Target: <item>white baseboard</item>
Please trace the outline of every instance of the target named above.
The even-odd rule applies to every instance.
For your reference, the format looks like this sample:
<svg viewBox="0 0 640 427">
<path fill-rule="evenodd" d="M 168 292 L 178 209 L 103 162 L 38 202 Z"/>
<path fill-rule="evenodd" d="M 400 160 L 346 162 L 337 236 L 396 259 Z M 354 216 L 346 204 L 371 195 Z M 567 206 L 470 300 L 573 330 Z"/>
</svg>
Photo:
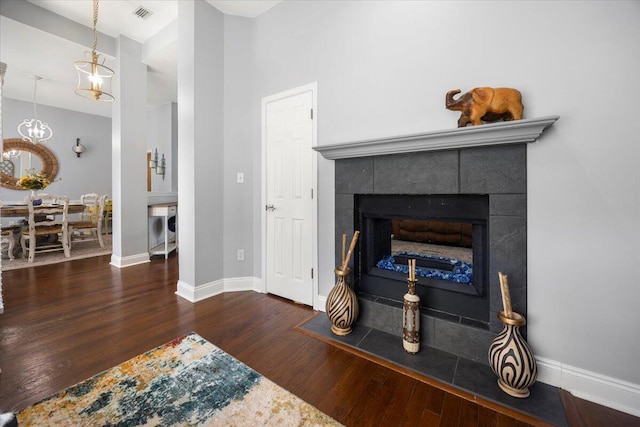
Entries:
<svg viewBox="0 0 640 427">
<path fill-rule="evenodd" d="M 326 312 L 326 296 L 322 295 L 317 295 L 317 296 L 314 302 L 314 306 L 313 309 L 317 311 Z"/>
<path fill-rule="evenodd" d="M 216 280 L 218 281 L 210 282 L 196 287 L 178 280 L 176 294 L 181 297 L 186 299 L 191 302 L 197 302 L 224 292 L 224 280 Z"/>
<path fill-rule="evenodd" d="M 558 387 L 568 391 L 577 397 L 636 416 L 640 416 L 640 385 L 617 379 L 568 365 L 552 360 L 536 356 L 538 371 L 538 381 Z"/>
<path fill-rule="evenodd" d="M 248 291 L 252 291 L 261 292 L 261 279 L 254 277 L 242 277 L 238 278 L 228 278 L 219 280 L 195 287 L 178 280 L 177 286 L 176 295 L 186 299 L 191 302 L 196 302 L 225 292 Z"/>
<path fill-rule="evenodd" d="M 224 279 L 224 291 L 226 292 L 243 291 L 252 290 L 259 293 L 264 293 L 262 289 L 262 284 L 260 279 L 255 277 L 241 277 L 237 278 Z"/>
<path fill-rule="evenodd" d="M 123 268 L 143 263 L 150 262 L 149 252 L 145 252 L 139 254 L 123 257 L 112 254 L 111 260 L 110 264 L 114 266 L 119 268 Z"/>
</svg>

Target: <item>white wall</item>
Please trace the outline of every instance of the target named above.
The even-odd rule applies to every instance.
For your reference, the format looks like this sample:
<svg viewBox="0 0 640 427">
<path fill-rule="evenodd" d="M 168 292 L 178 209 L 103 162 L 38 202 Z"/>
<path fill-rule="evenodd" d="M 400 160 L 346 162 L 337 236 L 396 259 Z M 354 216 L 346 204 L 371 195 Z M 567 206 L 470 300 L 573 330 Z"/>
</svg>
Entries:
<svg viewBox="0 0 640 427">
<path fill-rule="evenodd" d="M 66 195 L 75 200 L 79 200 L 80 195 L 88 193 L 111 194 L 111 119 L 96 115 L 79 113 L 74 111 L 42 105 L 37 105 L 38 118 L 49 124 L 54 133 L 52 139 L 46 143 L 46 147 L 54 153 L 58 161 L 59 169 L 56 180 L 60 178 L 46 189 L 53 193 Z M 17 131 L 17 126 L 22 120 L 33 116 L 33 103 L 8 98 L 3 99 L 3 139 L 20 137 Z M 27 191 L 11 190 L 0 186 L 0 201 L 22 201 L 27 194 Z M 80 138 L 86 150 L 79 159 L 72 149 L 76 142 L 76 138 Z M 19 171 L 22 176 L 25 171 Z"/>
<path fill-rule="evenodd" d="M 477 86 L 508 86 L 522 90 L 526 119 L 558 114 L 562 118 L 535 144 L 528 147 L 528 231 L 529 341 L 536 355 L 553 361 L 561 368 L 566 365 L 628 384 L 634 397 L 640 390 L 640 333 L 640 289 L 636 265 L 640 265 L 640 212 L 639 123 L 636 98 L 640 91 L 640 3 L 631 1 L 591 1 L 523 2 L 485 1 L 427 2 L 308 1 L 282 3 L 257 18 L 255 32 L 256 56 L 254 104 L 262 97 L 317 80 L 319 145 L 456 127 L 459 114 L 444 109 L 445 92 L 457 88 L 467 90 Z M 333 208 L 319 204 L 319 235 L 332 234 Z M 320 263 L 334 257 L 333 246 L 320 248 Z M 320 182 L 333 172 L 330 164 L 319 164 Z M 252 149 L 260 150 L 259 122 L 255 123 Z M 334 188 L 320 186 L 320 197 L 331 201 Z M 332 280 L 320 280 L 320 293 L 327 295 Z M 256 258 L 260 252 L 259 236 L 254 236 Z M 624 409 L 640 410 L 636 400 Z M 258 207 L 260 194 L 254 194 L 254 204 Z"/>
</svg>

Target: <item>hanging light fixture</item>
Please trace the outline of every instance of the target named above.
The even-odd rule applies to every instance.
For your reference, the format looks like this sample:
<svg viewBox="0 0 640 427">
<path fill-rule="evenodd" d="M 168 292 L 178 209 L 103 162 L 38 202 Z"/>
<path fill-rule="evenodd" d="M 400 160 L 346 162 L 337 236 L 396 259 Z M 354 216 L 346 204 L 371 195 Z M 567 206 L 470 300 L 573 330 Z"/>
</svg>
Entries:
<svg viewBox="0 0 640 427">
<path fill-rule="evenodd" d="M 149 161 L 149 169 L 154 170 L 157 175 L 162 175 L 162 179 L 165 180 L 166 168 L 166 162 L 164 152 L 160 161 L 159 159 L 158 152 L 156 147 L 153 157 Z"/>
<path fill-rule="evenodd" d="M 80 158 L 81 154 L 85 152 L 86 151 L 86 147 L 84 145 L 80 144 L 80 138 L 76 138 L 76 145 L 72 146 L 72 150 L 75 154 L 76 152 L 77 157 Z"/>
<path fill-rule="evenodd" d="M 155 152 L 153 158 L 149 160 L 149 168 L 152 169 L 156 169 L 158 165 L 159 161 L 158 160 L 158 152 L 156 147 Z"/>
<path fill-rule="evenodd" d="M 85 51 L 85 58 L 88 60 L 78 61 L 74 64 L 78 74 L 78 84 L 75 93 L 86 98 L 98 101 L 111 102 L 115 98 L 109 93 L 111 90 L 111 79 L 115 73 L 112 69 L 108 68 L 104 64 L 106 58 L 101 54 L 97 54 L 96 50 L 97 46 L 97 32 L 96 28 L 98 19 L 98 0 L 93 0 L 93 33 L 94 35 L 93 48 L 91 52 Z"/>
<path fill-rule="evenodd" d="M 48 125 L 37 118 L 36 104 L 37 82 L 43 78 L 33 74 L 34 83 L 33 100 L 33 118 L 29 119 L 24 119 L 18 126 L 17 131 L 24 141 L 31 142 L 35 144 L 40 143 L 45 143 L 52 137 L 53 132 Z"/>
<path fill-rule="evenodd" d="M 164 182 L 166 170 L 166 165 L 164 153 L 163 152 L 162 157 L 160 163 L 159 162 L 156 168 L 156 173 L 157 175 L 161 175 Z"/>
</svg>

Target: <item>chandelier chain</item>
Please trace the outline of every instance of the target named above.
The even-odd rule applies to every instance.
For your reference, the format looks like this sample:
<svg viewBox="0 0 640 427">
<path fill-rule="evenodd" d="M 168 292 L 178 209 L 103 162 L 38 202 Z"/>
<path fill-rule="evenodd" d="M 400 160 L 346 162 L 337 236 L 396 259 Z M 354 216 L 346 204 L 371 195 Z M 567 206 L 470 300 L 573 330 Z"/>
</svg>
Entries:
<svg viewBox="0 0 640 427">
<path fill-rule="evenodd" d="M 34 119 L 38 120 L 37 119 L 36 104 L 37 87 L 37 83 L 39 79 L 37 76 L 34 76 L 34 82 L 33 99 L 33 103 Z"/>
<path fill-rule="evenodd" d="M 95 54 L 97 46 L 97 32 L 98 10 L 98 6 L 99 0 L 94 0 L 93 3 L 93 29 L 94 35 L 93 50 L 94 54 Z"/>
</svg>

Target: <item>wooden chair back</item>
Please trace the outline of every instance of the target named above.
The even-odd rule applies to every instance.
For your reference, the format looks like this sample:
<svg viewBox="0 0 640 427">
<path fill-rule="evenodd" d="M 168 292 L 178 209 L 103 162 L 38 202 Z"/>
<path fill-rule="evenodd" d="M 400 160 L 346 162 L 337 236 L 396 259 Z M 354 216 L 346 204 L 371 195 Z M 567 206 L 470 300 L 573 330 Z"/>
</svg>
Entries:
<svg viewBox="0 0 640 427">
<path fill-rule="evenodd" d="M 105 231 L 106 234 L 110 234 L 112 225 L 113 208 L 111 199 L 106 199 L 105 202 L 103 221 L 103 227 Z"/>
<path fill-rule="evenodd" d="M 104 212 L 107 195 L 98 196 L 96 193 L 81 196 L 81 201 L 86 204 L 88 213 L 86 217 L 78 221 L 69 221 L 69 227 L 70 245 L 76 241 L 84 241 L 97 240 L 102 248 L 104 248 L 104 242 L 102 238 L 102 233 Z M 91 234 L 87 235 L 88 231 Z"/>
<path fill-rule="evenodd" d="M 97 222 L 98 212 L 98 205 L 100 197 L 97 193 L 88 193 L 80 196 L 81 203 L 85 206 L 85 211 L 81 214 L 80 219 L 82 221 L 89 221 L 93 223 Z"/>
<path fill-rule="evenodd" d="M 21 241 L 24 256 L 26 255 L 27 243 L 29 252 L 29 262 L 33 262 L 35 252 L 47 252 L 57 250 L 64 250 L 66 258 L 70 256 L 68 242 L 68 215 L 69 197 L 43 193 L 34 196 L 30 195 L 26 199 L 29 214 L 28 217 L 28 228 L 22 232 Z M 54 236 L 55 234 L 59 237 L 50 242 L 49 238 L 38 246 L 37 236 Z M 39 201 L 39 203 L 34 204 L 35 201 Z"/>
<path fill-rule="evenodd" d="M 29 233 L 41 231 L 45 231 L 49 228 L 59 228 L 67 232 L 69 198 L 66 196 L 60 196 L 52 194 L 39 194 L 35 196 L 28 196 L 26 200 L 29 213 L 28 222 Z M 40 204 L 33 205 L 36 200 L 40 200 Z"/>
</svg>

